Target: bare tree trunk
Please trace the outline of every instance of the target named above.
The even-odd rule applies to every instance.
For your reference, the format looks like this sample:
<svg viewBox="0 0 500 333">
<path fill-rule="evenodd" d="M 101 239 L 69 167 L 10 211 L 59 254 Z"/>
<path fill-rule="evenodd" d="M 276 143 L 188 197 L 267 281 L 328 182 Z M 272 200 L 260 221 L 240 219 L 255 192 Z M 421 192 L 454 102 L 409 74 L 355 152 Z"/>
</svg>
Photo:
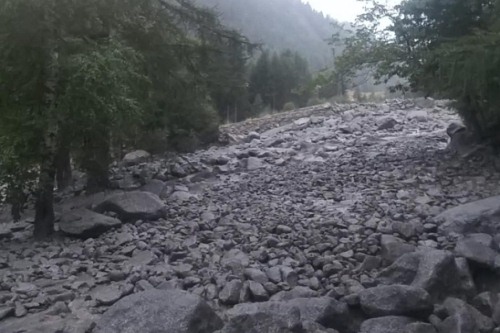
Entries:
<svg viewBox="0 0 500 333">
<path fill-rule="evenodd" d="M 51 147 L 47 147 L 49 152 L 42 162 L 40 172 L 38 187 L 36 195 L 35 210 L 36 211 L 35 215 L 34 238 L 40 240 L 50 238 L 54 231 L 54 218 L 53 199 L 54 181 L 55 171 L 53 153 L 51 159 L 50 152 Z"/>
<path fill-rule="evenodd" d="M 60 145 L 57 153 L 56 162 L 56 176 L 57 186 L 58 190 L 63 190 L 70 186 L 72 182 L 72 171 L 70 154 L 70 150 L 68 145 L 59 143 Z"/>
<path fill-rule="evenodd" d="M 86 189 L 87 193 L 96 193 L 109 188 L 108 168 L 110 163 L 110 144 L 109 139 L 105 133 L 101 137 L 97 138 L 95 134 L 90 136 L 85 141 L 85 157 L 84 168 L 87 173 L 87 187 Z"/>
<path fill-rule="evenodd" d="M 42 115 L 46 120 L 46 126 L 42 144 L 42 149 L 38 187 L 36 193 L 35 211 L 34 234 L 35 239 L 42 240 L 49 238 L 54 233 L 54 220 L 53 195 L 55 179 L 55 162 L 57 150 L 57 142 L 59 126 L 55 113 L 56 100 L 58 81 L 58 54 L 56 40 L 56 31 L 52 30 L 46 41 L 47 53 L 46 65 L 44 71 L 40 89 L 42 102 Z M 48 16 L 44 19 L 50 20 Z M 47 15 L 50 15 L 47 10 Z"/>
</svg>

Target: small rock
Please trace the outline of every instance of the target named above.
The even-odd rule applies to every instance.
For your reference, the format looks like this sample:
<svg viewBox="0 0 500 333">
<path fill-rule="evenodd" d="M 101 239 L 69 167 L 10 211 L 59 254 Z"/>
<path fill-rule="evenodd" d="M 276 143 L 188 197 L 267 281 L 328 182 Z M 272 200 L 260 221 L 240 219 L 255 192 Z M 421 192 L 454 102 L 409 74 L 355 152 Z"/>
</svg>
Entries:
<svg viewBox="0 0 500 333">
<path fill-rule="evenodd" d="M 288 291 L 282 291 L 276 294 L 271 297 L 271 301 L 286 301 L 291 300 L 297 298 L 307 298 L 314 297 L 318 296 L 318 292 L 315 291 L 307 287 L 299 286 L 296 287 Z"/>
<path fill-rule="evenodd" d="M 365 320 L 362 324 L 359 333 L 402 333 L 406 328 L 409 324 L 416 322 L 416 320 L 412 318 L 408 317 L 394 316 L 386 316 L 384 317 L 376 318 Z"/>
<path fill-rule="evenodd" d="M 268 277 L 265 273 L 258 269 L 252 268 L 246 268 L 244 272 L 245 277 L 250 280 L 257 282 L 261 284 L 264 284 L 269 281 Z"/>
<path fill-rule="evenodd" d="M 405 243 L 402 239 L 389 235 L 381 235 L 381 256 L 387 263 L 392 263 L 404 254 L 414 252 L 416 248 L 413 245 Z"/>
<path fill-rule="evenodd" d="M 276 233 L 278 234 L 291 233 L 292 231 L 293 230 L 289 227 L 284 225 L 278 225 L 275 230 Z"/>
<path fill-rule="evenodd" d="M 14 315 L 15 313 L 15 308 L 13 307 L 8 306 L 6 307 L 1 307 L 0 310 L 0 320 L 2 320 L 9 317 Z"/>
<path fill-rule="evenodd" d="M 288 284 L 292 288 L 298 285 L 298 275 L 292 268 L 284 266 L 283 265 L 280 269 L 282 276 L 282 280 Z"/>
<path fill-rule="evenodd" d="M 151 156 L 149 153 L 143 150 L 135 150 L 137 151 L 130 152 L 125 155 L 123 159 L 123 162 L 127 165 L 132 165 L 140 163 L 148 160 Z"/>
<path fill-rule="evenodd" d="M 406 326 L 403 332 L 404 333 L 436 333 L 436 330 L 433 325 L 425 323 L 419 322 L 415 322 L 417 323 L 412 323 Z"/>
<path fill-rule="evenodd" d="M 107 305 L 112 305 L 125 295 L 125 289 L 123 285 L 117 284 L 113 284 L 109 285 L 104 285 L 96 287 L 92 292 L 92 296 L 98 304 Z"/>
<path fill-rule="evenodd" d="M 269 298 L 269 296 L 267 292 L 263 286 L 259 283 L 254 281 L 248 281 L 248 285 L 251 296 L 254 301 L 259 302 L 267 301 Z"/>
<path fill-rule="evenodd" d="M 155 220 L 163 216 L 165 207 L 163 203 L 159 197 L 149 192 L 135 191 L 115 194 L 108 197 L 102 202 L 96 206 L 95 211 L 99 213 L 110 212 L 114 212 L 122 222 L 128 222 L 140 220 Z"/>
<path fill-rule="evenodd" d="M 120 220 L 104 215 L 96 213 L 84 208 L 71 211 L 63 215 L 59 223 L 60 230 L 68 235 L 82 238 L 97 237 L 108 230 L 119 226 L 122 224 Z"/>
<path fill-rule="evenodd" d="M 273 266 L 275 267 L 272 267 L 267 270 L 266 269 L 266 274 L 270 281 L 275 282 L 273 283 L 278 283 L 282 282 L 282 277 L 280 267 Z"/>
<path fill-rule="evenodd" d="M 225 284 L 223 288 L 220 292 L 218 296 L 222 304 L 231 305 L 237 304 L 239 301 L 240 295 L 243 285 L 243 283 L 239 280 L 231 280 Z"/>
</svg>

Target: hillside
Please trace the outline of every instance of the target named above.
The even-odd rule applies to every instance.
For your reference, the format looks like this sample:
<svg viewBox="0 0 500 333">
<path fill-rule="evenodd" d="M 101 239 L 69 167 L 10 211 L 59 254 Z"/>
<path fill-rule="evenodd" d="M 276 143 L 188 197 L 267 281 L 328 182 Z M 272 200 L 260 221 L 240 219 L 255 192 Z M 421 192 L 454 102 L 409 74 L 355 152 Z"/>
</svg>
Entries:
<svg viewBox="0 0 500 333">
<path fill-rule="evenodd" d="M 231 126 L 229 132 L 243 137 L 243 141 L 165 160 L 164 155 L 145 159 L 130 156 L 113 166 L 112 173 L 122 186 L 117 191 L 86 196 L 66 195 L 56 203 L 61 219 L 56 223 L 62 232 L 59 242 L 34 242 L 30 237 L 31 223 L 6 224 L 0 231 L 0 300 L 0 332 L 176 333 L 331 332 L 345 333 L 460 332 L 456 329 L 438 331 L 426 320 L 435 309 L 457 307 L 475 325 L 476 316 L 486 329 L 461 332 L 493 332 L 492 310 L 487 316 L 455 295 L 468 295 L 475 300 L 498 291 L 498 275 L 493 268 L 498 259 L 498 201 L 500 174 L 490 159 L 459 159 L 445 151 L 448 123 L 458 121 L 455 113 L 447 109 L 447 101 L 395 100 L 382 104 L 331 105 L 306 116 L 306 109 L 269 117 L 259 123 L 251 121 Z M 418 324 L 424 330 L 405 330 L 409 322 Z M 440 324 L 463 318 L 456 315 L 448 315 Z M 400 314 L 425 313 L 413 319 Z M 394 324 L 395 330 L 376 329 Z M 199 330 L 178 329 L 182 327 L 203 327 Z M 493 229 L 492 235 L 477 232 Z"/>
<path fill-rule="evenodd" d="M 227 25 L 239 31 L 255 42 L 265 43 L 265 47 L 274 50 L 290 49 L 298 52 L 308 60 L 311 69 L 316 70 L 331 64 L 332 60 L 331 48 L 325 41 L 334 31 L 337 23 L 315 11 L 307 4 L 303 3 L 299 0 L 254 0 L 250 1 L 234 0 L 196 0 L 199 4 L 213 9 L 220 13 L 222 21 Z"/>
</svg>

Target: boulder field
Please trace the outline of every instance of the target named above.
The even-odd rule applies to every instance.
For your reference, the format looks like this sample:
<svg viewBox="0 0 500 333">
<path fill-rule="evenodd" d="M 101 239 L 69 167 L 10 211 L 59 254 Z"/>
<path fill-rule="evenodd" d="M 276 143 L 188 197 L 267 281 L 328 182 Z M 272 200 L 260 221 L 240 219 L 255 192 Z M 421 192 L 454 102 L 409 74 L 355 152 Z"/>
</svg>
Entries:
<svg viewBox="0 0 500 333">
<path fill-rule="evenodd" d="M 130 333 L 297 333 L 500 333 L 500 162 L 492 152 L 473 143 L 449 150 L 450 135 L 464 132 L 452 125 L 459 120 L 446 101 L 420 100 L 392 100 L 377 104 L 326 105 L 225 126 L 223 130 L 224 145 L 179 156 L 151 156 L 145 151 L 132 152 L 110 169 L 114 190 L 89 196 L 82 195 L 83 175 L 75 180 L 72 190 L 57 194 L 57 239 L 48 243 L 31 241 L 32 219 L 28 213 L 20 223 L 0 223 L 0 333 Z"/>
</svg>

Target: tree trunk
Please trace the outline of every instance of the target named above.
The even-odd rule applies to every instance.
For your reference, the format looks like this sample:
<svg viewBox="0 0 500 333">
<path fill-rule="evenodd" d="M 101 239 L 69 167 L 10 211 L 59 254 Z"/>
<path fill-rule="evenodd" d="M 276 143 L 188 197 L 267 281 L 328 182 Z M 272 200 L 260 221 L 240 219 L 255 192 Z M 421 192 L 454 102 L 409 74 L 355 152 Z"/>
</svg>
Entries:
<svg viewBox="0 0 500 333">
<path fill-rule="evenodd" d="M 59 132 L 59 125 L 56 114 L 57 91 L 59 74 L 58 70 L 59 66 L 58 60 L 59 56 L 56 43 L 57 37 L 57 30 L 52 30 L 50 35 L 46 41 L 46 53 L 45 66 L 40 87 L 41 107 L 41 117 L 46 120 L 46 123 L 41 150 L 41 155 L 39 179 L 36 194 L 35 210 L 34 233 L 35 240 L 43 240 L 49 238 L 54 232 L 54 222 L 53 195 L 55 179 L 55 166 L 57 150 L 57 140 Z M 48 23 L 53 19 L 50 15 L 50 10 L 47 10 L 45 19 Z"/>
<path fill-rule="evenodd" d="M 86 189 L 87 193 L 96 193 L 109 188 L 108 168 L 110 163 L 110 144 L 109 139 L 106 134 L 99 136 L 94 134 L 88 136 L 84 143 L 85 157 L 84 168 L 87 173 L 87 187 Z"/>
<path fill-rule="evenodd" d="M 70 186 L 72 182 L 72 170 L 71 165 L 70 150 L 68 146 L 63 144 L 59 147 L 56 159 L 56 176 L 57 186 L 58 190 L 63 190 Z"/>
<path fill-rule="evenodd" d="M 47 158 L 42 162 L 39 179 L 38 190 L 37 188 L 35 207 L 35 216 L 34 237 L 38 240 L 43 240 L 51 237 L 54 231 L 54 216 L 53 201 L 54 179 L 55 174 L 54 159 L 47 155 Z"/>
</svg>

